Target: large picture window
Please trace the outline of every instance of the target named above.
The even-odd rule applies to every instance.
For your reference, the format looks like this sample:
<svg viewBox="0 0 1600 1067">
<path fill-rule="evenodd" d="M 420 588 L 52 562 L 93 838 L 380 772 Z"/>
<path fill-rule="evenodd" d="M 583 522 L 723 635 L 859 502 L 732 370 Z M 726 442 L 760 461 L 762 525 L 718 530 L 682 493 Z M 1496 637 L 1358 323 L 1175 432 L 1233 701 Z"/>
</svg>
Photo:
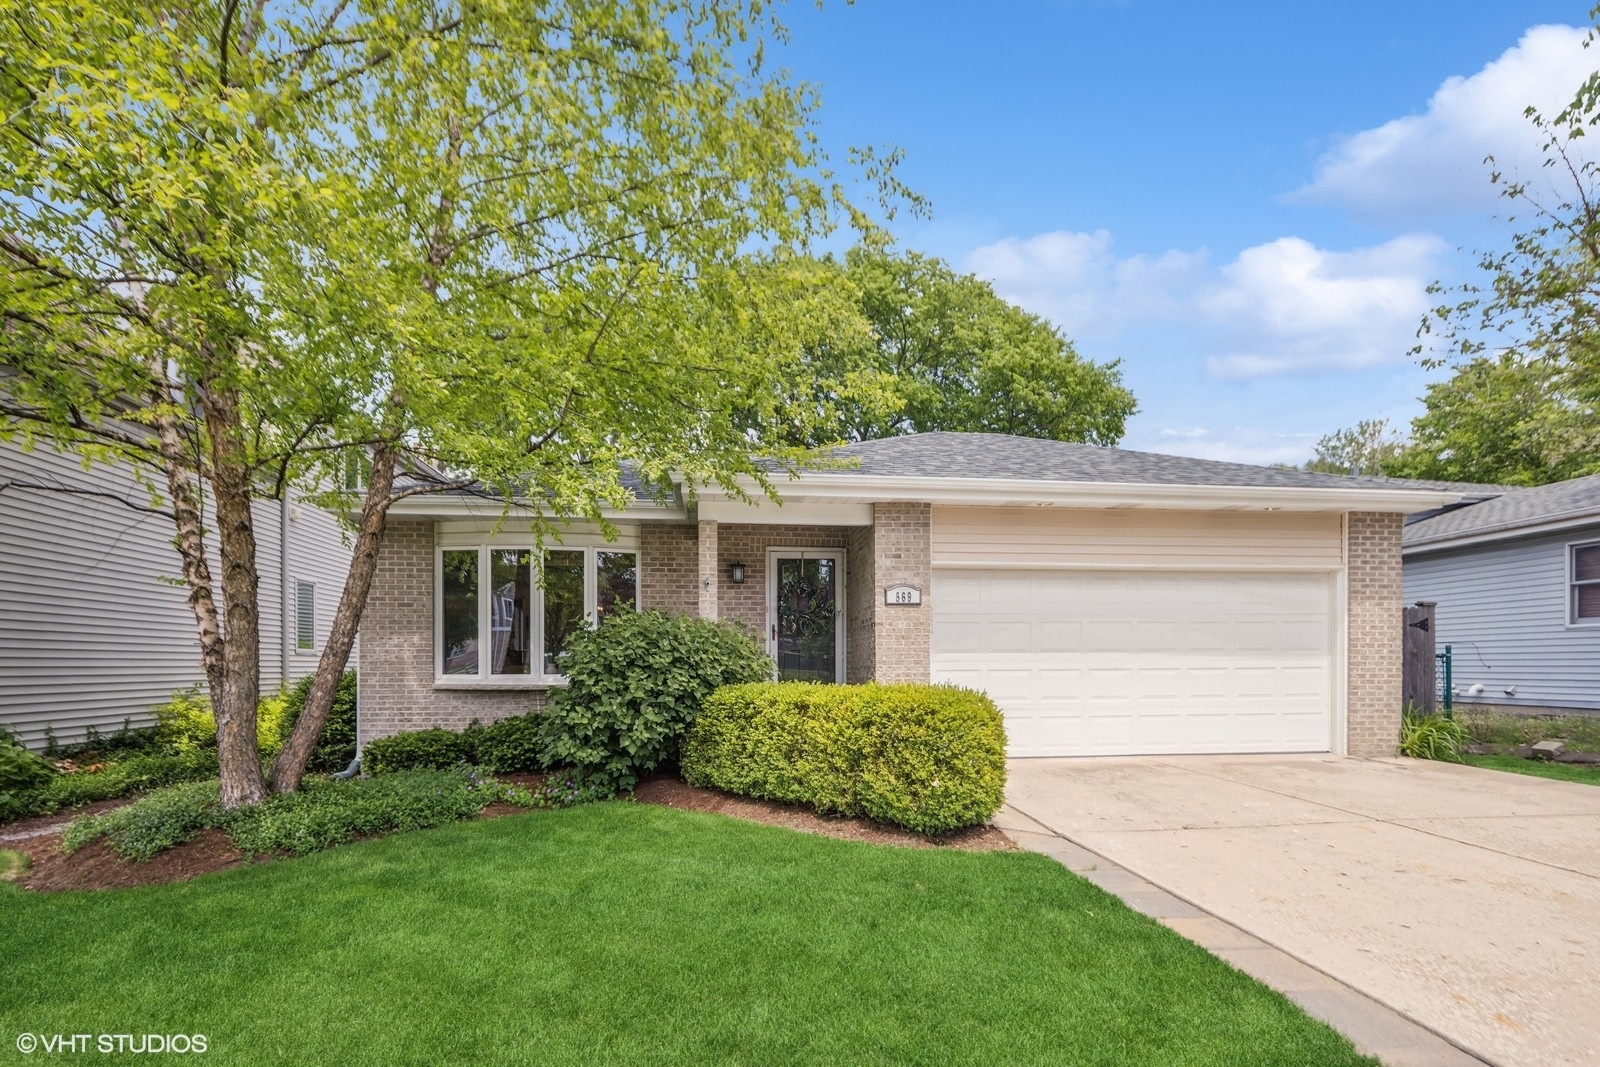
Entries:
<svg viewBox="0 0 1600 1067">
<path fill-rule="evenodd" d="M 438 615 L 436 619 L 436 671 L 441 680 L 513 685 L 561 679 L 563 659 L 578 628 L 596 625 L 609 613 L 637 607 L 638 555 L 635 550 L 610 547 L 553 547 L 540 554 L 531 548 L 483 544 L 441 548 L 438 554 Z"/>
<path fill-rule="evenodd" d="M 1569 590 L 1569 622 L 1573 624 L 1600 624 L 1600 541 L 1591 543 L 1570 545 Z"/>
</svg>

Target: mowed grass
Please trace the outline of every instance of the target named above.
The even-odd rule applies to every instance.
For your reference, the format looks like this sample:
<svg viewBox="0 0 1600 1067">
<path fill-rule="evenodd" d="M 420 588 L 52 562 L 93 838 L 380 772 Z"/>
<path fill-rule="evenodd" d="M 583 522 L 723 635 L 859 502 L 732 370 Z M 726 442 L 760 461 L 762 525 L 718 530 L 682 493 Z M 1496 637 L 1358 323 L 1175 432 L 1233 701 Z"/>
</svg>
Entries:
<svg viewBox="0 0 1600 1067">
<path fill-rule="evenodd" d="M 45 896 L 0 883 L 0 1043 L 8 1057 L 17 1033 L 204 1033 L 207 1063 L 250 1064 L 1287 1064 L 1366 1063 L 1345 1040 L 1282 998 L 1040 855 L 898 849 L 825 839 L 709 815 L 618 802 L 455 825 L 342 847 L 315 856 L 211 875 L 183 885 Z"/>
<path fill-rule="evenodd" d="M 1507 755 L 1475 755 L 1467 754 L 1462 757 L 1469 766 L 1600 786 L 1600 765 L 1567 764 L 1528 759 Z"/>
</svg>

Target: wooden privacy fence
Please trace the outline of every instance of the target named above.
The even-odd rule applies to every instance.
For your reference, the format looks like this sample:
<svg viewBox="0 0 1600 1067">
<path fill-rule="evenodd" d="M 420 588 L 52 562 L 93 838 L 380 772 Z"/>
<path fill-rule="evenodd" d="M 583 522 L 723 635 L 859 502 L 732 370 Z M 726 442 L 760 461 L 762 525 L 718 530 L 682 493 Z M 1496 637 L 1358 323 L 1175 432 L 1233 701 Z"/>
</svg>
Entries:
<svg viewBox="0 0 1600 1067">
<path fill-rule="evenodd" d="M 1436 602 L 1421 601 L 1403 608 L 1403 654 L 1402 697 L 1403 705 L 1415 706 L 1430 715 L 1437 710 L 1439 699 L 1436 652 Z"/>
</svg>

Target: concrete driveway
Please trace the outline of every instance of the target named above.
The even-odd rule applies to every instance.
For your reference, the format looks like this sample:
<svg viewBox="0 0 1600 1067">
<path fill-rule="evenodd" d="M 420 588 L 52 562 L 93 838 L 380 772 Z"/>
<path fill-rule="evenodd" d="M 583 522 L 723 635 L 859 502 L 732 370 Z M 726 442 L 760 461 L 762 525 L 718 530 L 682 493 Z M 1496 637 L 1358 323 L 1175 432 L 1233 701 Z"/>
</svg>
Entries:
<svg viewBox="0 0 1600 1067">
<path fill-rule="evenodd" d="M 1600 1064 L 1600 788 L 1431 762 L 1313 756 L 1013 760 L 1006 797 L 1013 809 L 1424 1024 L 1486 1059 L 1507 1065 Z"/>
</svg>

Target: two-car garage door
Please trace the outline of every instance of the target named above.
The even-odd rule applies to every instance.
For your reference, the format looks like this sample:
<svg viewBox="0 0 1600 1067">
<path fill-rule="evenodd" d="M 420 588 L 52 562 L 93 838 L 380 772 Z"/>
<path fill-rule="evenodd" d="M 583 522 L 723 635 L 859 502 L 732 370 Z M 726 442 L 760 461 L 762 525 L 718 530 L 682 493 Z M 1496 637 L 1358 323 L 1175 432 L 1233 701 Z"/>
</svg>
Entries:
<svg viewBox="0 0 1600 1067">
<path fill-rule="evenodd" d="M 940 568 L 934 575 L 932 672 L 934 679 L 986 690 L 1003 710 L 1013 756 L 1326 751 L 1330 745 L 1332 617 L 1331 577 L 1328 572 L 1026 569 L 1016 568 Z"/>
</svg>

